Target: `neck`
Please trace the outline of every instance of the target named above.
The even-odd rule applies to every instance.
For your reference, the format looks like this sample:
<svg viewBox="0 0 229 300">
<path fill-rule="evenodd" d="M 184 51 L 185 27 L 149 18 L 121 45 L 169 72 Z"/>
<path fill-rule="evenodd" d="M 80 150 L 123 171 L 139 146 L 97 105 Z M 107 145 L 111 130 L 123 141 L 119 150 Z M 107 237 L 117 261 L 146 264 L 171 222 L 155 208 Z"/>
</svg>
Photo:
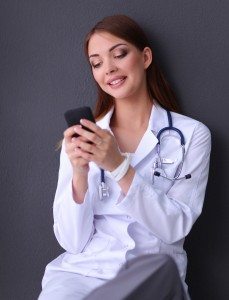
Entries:
<svg viewBox="0 0 229 300">
<path fill-rule="evenodd" d="M 148 126 L 149 119 L 151 112 L 152 106 L 153 104 L 148 97 L 144 99 L 139 99 L 135 101 L 127 101 L 123 99 L 115 100 L 114 103 L 114 112 L 111 118 L 110 125 L 110 127 L 114 128 L 127 129 L 136 130 L 141 129 Z"/>
</svg>

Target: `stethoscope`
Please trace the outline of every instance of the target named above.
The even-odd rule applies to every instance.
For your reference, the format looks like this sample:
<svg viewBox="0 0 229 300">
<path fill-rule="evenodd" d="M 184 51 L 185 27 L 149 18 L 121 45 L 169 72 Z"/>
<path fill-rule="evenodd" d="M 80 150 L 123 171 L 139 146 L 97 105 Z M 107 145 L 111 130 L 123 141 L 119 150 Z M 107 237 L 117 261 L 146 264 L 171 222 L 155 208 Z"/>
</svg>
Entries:
<svg viewBox="0 0 229 300">
<path fill-rule="evenodd" d="M 172 181 L 184 179 L 189 179 L 191 178 L 191 174 L 187 174 L 184 176 L 180 177 L 180 176 L 183 166 L 185 155 L 185 139 L 183 133 L 178 128 L 174 127 L 173 126 L 171 112 L 167 110 L 166 109 L 168 120 L 168 126 L 163 128 L 158 132 L 157 136 L 158 142 L 156 148 L 157 153 L 157 157 L 153 164 L 152 171 L 152 182 L 154 182 L 154 176 L 158 177 L 162 177 L 168 180 Z M 167 160 L 161 157 L 160 153 L 161 141 L 161 135 L 167 131 L 175 131 L 179 136 L 182 153 L 182 158 L 175 172 L 174 177 L 168 177 L 163 167 L 163 164 L 168 163 L 172 163 L 174 162 L 170 162 L 167 158 Z M 101 177 L 101 182 L 99 188 L 99 193 L 101 201 L 104 198 L 109 197 L 109 189 L 105 181 L 105 173 L 104 169 L 100 169 Z M 161 169 L 163 171 L 161 172 L 157 171 L 157 169 Z"/>
</svg>

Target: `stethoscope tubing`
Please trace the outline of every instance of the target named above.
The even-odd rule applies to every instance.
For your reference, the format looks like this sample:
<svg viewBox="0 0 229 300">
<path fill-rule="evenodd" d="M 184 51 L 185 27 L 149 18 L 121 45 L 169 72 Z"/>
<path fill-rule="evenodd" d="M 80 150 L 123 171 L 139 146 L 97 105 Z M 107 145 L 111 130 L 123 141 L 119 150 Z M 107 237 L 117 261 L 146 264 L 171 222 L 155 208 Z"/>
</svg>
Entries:
<svg viewBox="0 0 229 300">
<path fill-rule="evenodd" d="M 158 141 L 157 146 L 157 153 L 161 170 L 165 173 L 165 175 L 161 174 L 161 172 L 157 171 L 156 168 L 153 171 L 153 176 L 162 177 L 171 181 L 179 180 L 183 179 L 187 179 L 191 178 L 191 174 L 188 174 L 184 176 L 180 177 L 180 176 L 183 166 L 185 155 L 185 139 L 183 134 L 182 131 L 175 127 L 173 127 L 172 116 L 170 111 L 166 110 L 168 119 L 168 124 L 169 126 L 163 128 L 158 132 L 157 137 Z M 162 160 L 160 155 L 161 135 L 166 131 L 173 131 L 177 132 L 180 138 L 180 141 L 182 149 L 182 159 L 176 170 L 174 177 L 171 177 L 167 176 L 162 166 L 163 165 Z M 107 185 L 105 181 L 105 173 L 104 169 L 100 169 L 101 176 L 100 174 L 101 179 L 99 192 L 100 194 L 100 198 L 109 197 L 109 190 Z"/>
</svg>

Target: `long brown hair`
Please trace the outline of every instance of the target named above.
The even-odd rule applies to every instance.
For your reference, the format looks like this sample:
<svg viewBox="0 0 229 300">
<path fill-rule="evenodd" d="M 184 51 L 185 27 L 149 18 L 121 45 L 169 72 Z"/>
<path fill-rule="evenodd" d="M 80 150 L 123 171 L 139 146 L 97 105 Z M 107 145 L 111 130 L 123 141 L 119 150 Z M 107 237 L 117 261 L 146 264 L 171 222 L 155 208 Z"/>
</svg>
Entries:
<svg viewBox="0 0 229 300">
<path fill-rule="evenodd" d="M 101 32 L 107 32 L 124 40 L 130 43 L 142 52 L 145 47 L 148 47 L 152 49 L 148 40 L 144 32 L 140 26 L 133 20 L 129 17 L 125 15 L 114 15 L 106 17 L 102 20 L 97 23 L 86 36 L 84 44 L 84 49 L 86 57 L 88 58 L 88 45 L 91 37 L 94 33 Z M 176 112 L 181 112 L 177 102 L 175 95 L 161 71 L 155 62 L 154 56 L 152 62 L 146 71 L 146 75 L 147 85 L 149 95 L 152 102 L 156 101 L 164 108 Z M 103 91 L 96 82 L 98 94 L 94 112 L 94 115 L 97 120 L 104 116 L 110 109 L 113 105 L 114 102 L 112 96 Z"/>
</svg>

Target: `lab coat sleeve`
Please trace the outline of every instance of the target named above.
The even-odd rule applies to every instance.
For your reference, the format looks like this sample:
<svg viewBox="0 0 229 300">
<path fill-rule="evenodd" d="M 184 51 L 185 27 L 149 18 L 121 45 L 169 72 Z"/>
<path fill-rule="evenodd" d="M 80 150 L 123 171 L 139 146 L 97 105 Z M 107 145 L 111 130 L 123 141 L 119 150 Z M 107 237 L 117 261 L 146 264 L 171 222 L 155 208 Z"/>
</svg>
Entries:
<svg viewBox="0 0 229 300">
<path fill-rule="evenodd" d="M 93 216 L 92 203 L 90 193 L 87 189 L 83 204 L 77 204 L 74 200 L 72 194 L 72 167 L 67 155 L 65 151 L 65 147 L 63 142 L 60 157 L 60 165 L 58 179 L 57 189 L 55 195 L 53 208 L 54 224 L 54 232 L 57 239 L 60 245 L 67 251 L 75 254 L 81 252 L 87 243 L 90 239 L 94 231 L 93 220 Z"/>
<path fill-rule="evenodd" d="M 153 187 L 150 181 L 146 181 L 137 171 L 126 196 L 122 193 L 118 200 L 117 205 L 122 211 L 130 215 L 138 222 L 147 228 L 157 237 L 167 244 L 171 244 L 183 238 L 188 234 L 197 218 L 201 214 L 204 199 L 208 176 L 211 144 L 211 137 L 208 128 L 203 124 L 199 122 L 196 126 L 192 135 L 186 154 L 181 176 L 191 173 L 191 179 L 184 179 L 175 181 L 171 188 L 165 192 L 158 188 Z"/>
</svg>

